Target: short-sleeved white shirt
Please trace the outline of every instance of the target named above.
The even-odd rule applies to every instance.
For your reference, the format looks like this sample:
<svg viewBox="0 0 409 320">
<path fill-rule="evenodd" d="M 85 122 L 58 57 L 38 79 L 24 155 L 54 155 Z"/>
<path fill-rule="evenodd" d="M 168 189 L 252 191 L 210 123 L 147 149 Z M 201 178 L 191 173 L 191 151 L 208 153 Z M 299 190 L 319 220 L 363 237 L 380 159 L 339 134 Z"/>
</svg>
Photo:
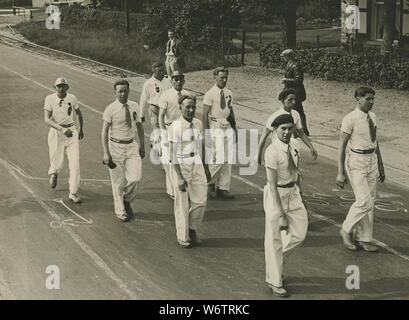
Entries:
<svg viewBox="0 0 409 320">
<path fill-rule="evenodd" d="M 45 98 L 44 107 L 45 110 L 52 112 L 52 119 L 57 123 L 61 125 L 66 125 L 74 123 L 74 111 L 73 109 L 77 110 L 79 108 L 77 99 L 74 95 L 67 93 L 65 98 L 60 99 L 57 94 L 58 93 L 54 93 L 49 95 Z M 71 108 L 71 112 L 69 112 L 70 106 Z M 70 113 L 70 115 L 67 114 Z"/>
<path fill-rule="evenodd" d="M 265 152 L 265 167 L 268 168 L 277 170 L 277 181 L 279 185 L 284 185 L 293 182 L 297 181 L 297 173 L 291 172 L 288 168 L 288 157 L 287 153 L 289 148 L 287 147 L 290 145 L 291 149 L 291 153 L 293 157 L 295 163 L 297 166 L 299 159 L 299 149 L 290 142 L 289 145 L 284 143 L 278 139 L 274 139 L 272 143 L 268 146 Z"/>
<path fill-rule="evenodd" d="M 350 148 L 357 150 L 366 150 L 375 148 L 377 143 L 371 141 L 370 131 L 369 127 L 368 116 L 370 116 L 374 124 L 375 128 L 377 128 L 377 122 L 376 117 L 374 113 L 370 111 L 367 114 L 358 108 L 357 108 L 351 112 L 344 117 L 342 121 L 341 130 L 343 132 L 351 135 L 350 142 Z"/>
<path fill-rule="evenodd" d="M 162 80 L 158 80 L 153 76 L 145 82 L 143 86 L 139 104 L 142 110 L 142 117 L 145 111 L 150 105 L 154 105 L 159 106 L 159 101 L 160 95 L 166 90 L 172 88 L 169 78 L 165 76 Z"/>
<path fill-rule="evenodd" d="M 266 128 L 267 128 L 272 131 L 274 130 L 274 127 L 271 126 L 272 123 L 277 116 L 284 114 L 289 114 L 293 116 L 294 122 L 295 127 L 300 130 L 303 128 L 302 125 L 300 116 L 297 110 L 292 110 L 289 112 L 284 109 L 284 107 L 281 107 L 280 109 L 276 111 L 270 116 L 269 117 L 266 123 Z"/>
<path fill-rule="evenodd" d="M 203 104 L 206 105 L 211 106 L 210 115 L 211 117 L 223 119 L 227 119 L 230 114 L 229 106 L 231 106 L 233 100 L 233 96 L 232 91 L 226 88 L 220 89 L 216 84 L 210 90 L 206 92 L 203 100 Z M 221 90 L 223 90 L 226 104 L 226 108 L 221 109 Z"/>
<path fill-rule="evenodd" d="M 197 156 L 200 161 L 200 157 L 202 142 L 202 132 L 203 128 L 202 123 L 199 119 L 193 117 L 191 128 L 191 123 L 186 120 L 182 116 L 175 120 L 169 128 L 168 131 L 169 140 L 173 145 L 174 150 L 176 150 L 176 156 L 180 159 L 193 158 L 197 158 Z"/>
<path fill-rule="evenodd" d="M 131 128 L 128 127 L 126 120 L 126 111 L 124 105 L 117 100 L 116 100 L 109 105 L 108 105 L 103 114 L 103 120 L 110 124 L 110 137 L 121 140 L 130 140 L 135 138 L 136 123 L 141 123 L 141 111 L 138 104 L 134 101 L 128 100 L 127 103 L 129 105 L 129 109 L 131 117 Z"/>
<path fill-rule="evenodd" d="M 163 92 L 159 99 L 159 108 L 165 109 L 165 122 L 166 124 L 170 124 L 181 116 L 181 113 L 180 108 L 178 102 L 179 96 L 179 92 L 172 87 L 172 88 L 169 89 Z M 188 92 L 184 90 L 180 92 L 182 96 L 188 94 Z"/>
</svg>

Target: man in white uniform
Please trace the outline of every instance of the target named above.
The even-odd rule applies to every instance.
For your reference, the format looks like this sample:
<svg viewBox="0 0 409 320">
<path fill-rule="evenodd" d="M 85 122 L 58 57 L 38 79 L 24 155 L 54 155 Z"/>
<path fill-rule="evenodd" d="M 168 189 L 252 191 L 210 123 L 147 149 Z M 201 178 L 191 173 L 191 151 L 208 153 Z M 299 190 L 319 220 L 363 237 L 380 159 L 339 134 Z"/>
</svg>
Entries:
<svg viewBox="0 0 409 320">
<path fill-rule="evenodd" d="M 141 110 L 136 102 L 128 100 L 129 92 L 129 82 L 126 80 L 117 80 L 114 85 L 116 100 L 107 107 L 103 114 L 103 125 L 101 134 L 103 150 L 103 163 L 108 165 L 110 174 L 114 201 L 115 213 L 118 219 L 123 222 L 129 221 L 133 214 L 131 204 L 137 194 L 137 187 L 141 180 L 142 176 L 142 160 L 145 156 L 144 137 L 144 131 L 141 118 Z M 135 141 L 136 131 L 139 139 L 139 144 Z"/>
<path fill-rule="evenodd" d="M 232 106 L 233 96 L 232 91 L 226 88 L 228 76 L 228 69 L 219 67 L 214 70 L 215 85 L 205 94 L 203 102 L 203 124 L 205 129 L 211 129 L 210 136 L 205 139 L 211 139 L 212 143 L 213 159 L 207 159 L 212 179 L 209 184 L 209 196 L 213 199 L 217 197 L 225 199 L 232 199 L 235 197 L 229 192 L 230 188 L 232 164 L 234 160 L 235 140 L 237 135 L 236 128 L 231 127 L 235 122 L 235 118 Z"/>
<path fill-rule="evenodd" d="M 258 148 L 258 163 L 261 164 L 262 157 L 265 144 L 267 139 L 270 134 L 274 132 L 274 128 L 270 125 L 273 121 L 278 115 L 285 114 L 289 114 L 293 116 L 295 126 L 293 130 L 296 136 L 300 138 L 309 149 L 313 158 L 316 159 L 318 155 L 310 140 L 304 131 L 299 113 L 293 109 L 296 103 L 296 91 L 292 88 L 284 88 L 277 98 L 282 102 L 282 107 L 270 116 L 267 121 L 260 140 Z M 272 136 L 272 140 L 274 140 L 275 136 L 274 133 Z"/>
<path fill-rule="evenodd" d="M 77 99 L 74 95 L 67 93 L 69 86 L 65 78 L 58 78 L 55 82 L 56 93 L 47 96 L 44 105 L 44 121 L 51 127 L 48 136 L 48 140 L 50 160 L 50 165 L 48 173 L 50 176 L 50 182 L 51 188 L 56 188 L 58 173 L 63 168 L 64 154 L 65 150 L 69 163 L 70 178 L 69 179 L 69 199 L 75 203 L 79 203 L 81 200 L 77 193 L 80 182 L 79 142 L 84 137 L 83 128 L 83 117 L 78 105 Z"/>
<path fill-rule="evenodd" d="M 282 278 L 283 270 L 283 259 L 291 253 L 297 247 L 301 245 L 305 238 L 307 231 L 308 223 L 307 212 L 301 197 L 299 187 L 297 184 L 299 172 L 298 167 L 298 160 L 299 150 L 292 146 L 290 142 L 294 126 L 294 120 L 291 115 L 286 113 L 277 116 L 270 125 L 276 129 L 277 136 L 272 143 L 266 150 L 265 155 L 265 164 L 267 176 L 267 183 L 264 188 L 264 197 L 263 204 L 266 217 L 265 224 L 265 251 L 266 273 L 266 281 L 272 290 L 273 295 L 280 297 L 287 297 L 288 293 L 284 287 Z"/>
<path fill-rule="evenodd" d="M 168 136 L 167 130 L 173 122 L 181 116 L 178 100 L 182 95 L 188 94 L 183 88 L 185 81 L 185 75 L 179 71 L 174 71 L 171 76 L 171 82 L 172 88 L 167 90 L 160 96 L 159 103 L 159 124 L 161 132 L 162 160 L 166 174 L 166 191 L 170 198 L 174 200 L 174 195 L 172 181 L 172 176 L 170 170 L 170 160 Z"/>
<path fill-rule="evenodd" d="M 140 100 L 140 107 L 143 111 L 142 112 L 143 115 L 147 109 L 148 111 L 152 127 L 151 140 L 152 148 L 160 154 L 160 147 L 159 112 L 159 99 L 162 93 L 168 89 L 172 88 L 169 78 L 165 76 L 165 72 L 163 63 L 159 62 L 155 62 L 152 66 L 153 76 L 145 82 L 143 86 L 141 95 Z"/>
<path fill-rule="evenodd" d="M 194 118 L 196 107 L 196 97 L 191 95 L 182 95 L 179 100 L 182 115 L 178 119 L 173 122 L 168 131 L 169 132 L 170 150 L 172 157 L 172 169 L 175 199 L 174 204 L 174 210 L 178 244 L 185 248 L 189 248 L 195 245 L 200 245 L 201 241 L 198 232 L 203 219 L 205 209 L 207 200 L 207 181 L 210 180 L 210 173 L 208 167 L 202 160 L 201 152 L 203 156 L 204 149 L 204 145 L 202 133 L 203 129 L 202 122 L 198 119 Z"/>
<path fill-rule="evenodd" d="M 375 91 L 371 88 L 365 87 L 360 87 L 356 89 L 354 96 L 358 103 L 357 108 L 344 117 L 341 127 L 340 140 L 340 149 L 338 165 L 338 174 L 336 180 L 336 184 L 343 189 L 346 182 L 346 177 L 345 172 L 347 173 L 355 196 L 355 201 L 352 205 L 342 226 L 340 233 L 347 249 L 354 251 L 360 248 L 368 252 L 375 252 L 379 250 L 375 245 L 371 244 L 373 233 L 374 211 L 374 204 L 376 196 L 376 187 L 377 181 L 384 182 L 385 178 L 385 174 L 381 154 L 377 137 L 377 122 L 375 114 L 371 111 L 373 107 Z M 349 141 L 350 143 L 350 151 L 346 157 L 346 148 Z"/>
</svg>

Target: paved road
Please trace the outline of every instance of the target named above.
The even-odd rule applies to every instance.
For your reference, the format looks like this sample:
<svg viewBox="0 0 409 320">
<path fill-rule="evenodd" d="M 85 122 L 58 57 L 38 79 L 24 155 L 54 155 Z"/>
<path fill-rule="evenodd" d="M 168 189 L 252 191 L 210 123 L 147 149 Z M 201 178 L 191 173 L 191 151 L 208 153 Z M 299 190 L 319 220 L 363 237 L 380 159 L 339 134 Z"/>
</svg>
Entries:
<svg viewBox="0 0 409 320">
<path fill-rule="evenodd" d="M 102 148 L 100 143 L 101 113 L 114 97 L 111 82 L 63 64 L 49 61 L 42 57 L 0 45 L 0 180 L 0 298 L 16 299 L 272 299 L 265 283 L 263 243 L 264 233 L 264 217 L 261 188 L 265 182 L 265 174 L 261 167 L 254 176 L 240 176 L 236 166 L 232 188 L 238 199 L 229 202 L 209 201 L 202 232 L 204 242 L 201 247 L 189 250 L 179 248 L 176 242 L 172 201 L 166 196 L 164 188 L 164 173 L 147 159 L 143 163 L 143 183 L 134 206 L 137 218 L 126 224 L 116 222 L 113 211 L 113 204 L 107 168 L 101 165 Z M 380 185 L 376 214 L 375 237 L 383 247 L 378 254 L 348 252 L 342 245 L 338 230 L 351 201 L 352 192 L 337 190 L 333 182 L 336 170 L 333 162 L 323 157 L 313 162 L 306 153 L 303 161 L 305 190 L 309 208 L 315 213 L 305 245 L 288 259 L 285 274 L 290 292 L 295 299 L 369 299 L 409 298 L 409 213 L 408 190 L 390 184 Z M 47 174 L 48 165 L 47 128 L 43 122 L 43 99 L 50 91 L 55 78 L 62 75 L 69 79 L 72 92 L 79 98 L 85 119 L 85 139 L 81 144 L 81 160 L 82 182 L 80 193 L 84 200 L 82 205 L 74 205 L 66 201 L 68 190 L 66 169 L 60 176 L 59 184 L 55 191 L 49 188 Z M 351 291 L 345 287 L 347 265 L 357 265 L 360 269 L 360 290 Z M 48 290 L 45 285 L 46 268 L 51 265 L 58 266 L 61 278 L 60 290 Z M 138 101 L 139 94 L 137 87 L 130 98 Z M 63 198 L 65 203 L 55 202 L 57 198 Z"/>
</svg>

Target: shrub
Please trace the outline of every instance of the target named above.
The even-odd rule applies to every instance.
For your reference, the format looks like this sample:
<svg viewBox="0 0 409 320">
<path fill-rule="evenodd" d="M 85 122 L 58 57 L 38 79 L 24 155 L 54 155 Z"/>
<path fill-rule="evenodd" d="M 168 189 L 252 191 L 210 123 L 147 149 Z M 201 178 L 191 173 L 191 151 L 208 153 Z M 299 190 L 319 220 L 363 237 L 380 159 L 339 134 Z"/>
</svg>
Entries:
<svg viewBox="0 0 409 320">
<path fill-rule="evenodd" d="M 301 49 L 296 51 L 296 58 L 303 67 L 305 72 L 329 80 L 334 80 L 375 85 L 385 88 L 393 88 L 401 90 L 409 89 L 409 59 L 401 58 L 390 61 L 384 57 L 372 51 L 368 51 L 360 55 L 351 55 L 339 52 L 333 52 L 323 49 Z M 280 56 L 281 51 L 284 49 L 281 45 L 275 43 L 262 46 L 259 51 L 261 63 L 267 67 L 284 68 L 284 64 Z"/>
</svg>

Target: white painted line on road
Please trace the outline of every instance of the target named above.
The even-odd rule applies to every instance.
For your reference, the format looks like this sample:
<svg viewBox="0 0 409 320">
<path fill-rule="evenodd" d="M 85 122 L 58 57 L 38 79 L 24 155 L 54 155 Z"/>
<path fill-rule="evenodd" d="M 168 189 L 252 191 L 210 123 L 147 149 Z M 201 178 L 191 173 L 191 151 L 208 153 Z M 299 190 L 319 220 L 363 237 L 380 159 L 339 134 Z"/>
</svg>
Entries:
<svg viewBox="0 0 409 320">
<path fill-rule="evenodd" d="M 390 247 L 386 244 L 378 240 L 374 239 L 373 238 L 373 242 L 377 245 L 383 248 L 387 251 L 409 262 L 409 256 L 402 253 Z M 259 191 L 263 191 L 263 188 L 245 178 L 235 175 L 231 174 L 233 178 L 242 182 L 258 190 Z M 340 228 L 342 226 L 335 221 L 330 218 L 321 215 L 313 212 L 312 216 L 329 223 Z M 321 194 L 321 191 L 315 187 L 311 185 L 307 185 L 314 189 Z"/>
<path fill-rule="evenodd" d="M 92 260 L 113 282 L 123 291 L 128 295 L 130 299 L 137 299 L 138 297 L 133 291 L 129 289 L 125 283 L 115 274 L 99 255 L 76 234 L 70 227 L 64 226 L 64 229 L 79 246 Z M 12 167 L 10 167 L 6 161 L 0 158 L 0 162 L 7 170 L 33 198 L 54 220 L 60 220 L 58 214 L 49 206 L 45 202 L 39 198 L 26 182 L 15 173 Z"/>
<path fill-rule="evenodd" d="M 86 223 L 88 224 L 92 224 L 92 219 L 88 220 L 84 218 L 84 217 L 77 213 L 65 204 L 63 199 L 61 198 L 56 198 L 58 199 L 53 199 L 53 201 L 61 204 L 68 210 L 72 213 L 78 217 Z"/>
</svg>

